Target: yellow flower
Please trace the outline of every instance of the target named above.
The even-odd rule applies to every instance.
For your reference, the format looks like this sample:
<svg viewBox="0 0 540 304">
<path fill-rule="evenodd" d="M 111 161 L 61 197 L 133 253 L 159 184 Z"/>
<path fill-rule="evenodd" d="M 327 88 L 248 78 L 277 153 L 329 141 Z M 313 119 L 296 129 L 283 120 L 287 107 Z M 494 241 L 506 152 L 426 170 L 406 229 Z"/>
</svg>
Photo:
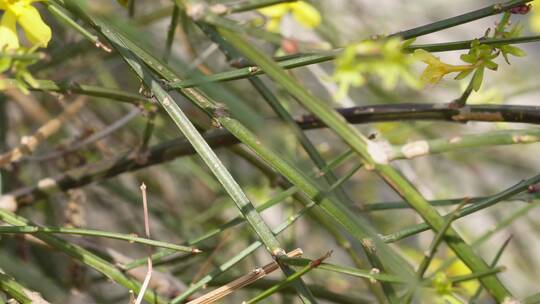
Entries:
<svg viewBox="0 0 540 304">
<path fill-rule="evenodd" d="M 530 25 L 531 29 L 535 32 L 540 33 L 540 0 L 536 0 L 532 2 L 532 14 L 529 21 L 530 21 Z"/>
<path fill-rule="evenodd" d="M 279 30 L 279 26 L 283 17 L 288 14 L 291 13 L 294 18 L 298 23 L 307 28 L 316 28 L 321 22 L 321 16 L 315 7 L 304 1 L 299 1 L 291 3 L 282 3 L 259 9 L 259 12 L 268 17 L 269 20 L 266 26 L 267 30 L 275 32 Z"/>
<path fill-rule="evenodd" d="M 19 23 L 23 29 L 28 40 L 33 46 L 46 47 L 51 38 L 51 30 L 43 21 L 37 9 L 32 6 L 32 3 L 41 0 L 0 0 L 0 9 L 5 11 L 0 22 L 0 50 L 9 50 L 16 49 L 20 46 L 17 34 L 16 23 Z"/>
<path fill-rule="evenodd" d="M 447 64 L 443 62 L 437 57 L 426 51 L 422 49 L 419 49 L 414 52 L 414 56 L 421 61 L 428 65 L 423 72 L 421 76 L 421 80 L 427 83 L 434 84 L 438 83 L 445 75 L 450 73 L 466 71 L 474 68 L 474 65 L 453 65 Z"/>
</svg>

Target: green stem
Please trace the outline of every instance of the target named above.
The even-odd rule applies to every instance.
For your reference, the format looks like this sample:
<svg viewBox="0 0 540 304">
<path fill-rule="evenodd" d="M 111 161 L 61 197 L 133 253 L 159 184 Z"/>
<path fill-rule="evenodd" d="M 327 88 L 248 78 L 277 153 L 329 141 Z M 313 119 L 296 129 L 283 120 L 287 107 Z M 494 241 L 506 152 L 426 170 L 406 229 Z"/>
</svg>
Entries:
<svg viewBox="0 0 540 304">
<path fill-rule="evenodd" d="M 227 11 L 227 13 L 236 13 L 254 10 L 278 4 L 290 2 L 295 2 L 298 0 L 247 0 L 228 6 Z"/>
<path fill-rule="evenodd" d="M 42 60 L 47 59 L 47 54 L 39 52 L 33 53 L 21 54 L 10 52 L 0 52 L 0 58 L 9 58 L 15 60 L 29 61 L 38 60 Z M 6 82 L 6 79 L 1 80 Z"/>
<path fill-rule="evenodd" d="M 507 247 L 507 246 L 512 238 L 510 235 L 502 245 L 497 252 L 490 265 L 490 267 L 494 268 L 497 264 L 503 253 Z M 482 286 L 478 286 L 473 296 L 469 299 L 469 303 L 476 303 L 477 300 L 481 294 L 482 290 L 483 290 Z"/>
<path fill-rule="evenodd" d="M 442 20 L 408 30 L 398 32 L 394 34 L 390 35 L 390 37 L 397 36 L 405 40 L 440 31 L 442 30 L 490 16 L 495 15 L 510 9 L 532 1 L 533 0 L 514 0 L 503 3 L 498 3 L 477 10 L 453 17 Z"/>
<path fill-rule="evenodd" d="M 239 139 L 263 159 L 274 167 L 278 172 L 284 176 L 314 200 L 319 201 L 319 195 L 325 191 L 318 185 L 308 178 L 299 170 L 283 159 L 276 153 L 272 151 L 262 144 L 252 133 L 236 120 L 227 115 L 223 115 L 224 109 L 195 89 L 187 89 L 179 91 L 222 126 L 231 132 L 235 137 Z M 320 199 L 319 205 L 329 214 L 340 223 L 341 223 L 346 230 L 359 240 L 366 238 L 372 238 L 377 246 L 379 253 L 383 255 L 391 270 L 397 273 L 412 275 L 412 269 L 406 267 L 407 263 L 390 248 L 380 241 L 377 235 L 368 223 L 354 215 L 353 212 L 340 203 L 331 198 L 326 198 Z M 162 65 L 155 57 L 135 44 L 125 37 L 122 37 L 124 43 L 128 44 L 129 49 L 133 52 L 150 67 L 163 78 L 168 81 L 174 81 L 179 77 L 167 67 Z"/>
<path fill-rule="evenodd" d="M 138 293 L 140 289 L 140 284 L 127 277 L 114 266 L 101 258 L 77 245 L 68 242 L 49 234 L 41 232 L 37 232 L 35 236 L 49 245 L 69 255 L 75 259 L 105 275 L 108 278 L 123 286 L 129 290 L 132 290 Z M 14 226 L 36 226 L 34 223 L 24 218 L 3 209 L 0 209 L 0 220 Z M 166 303 L 166 301 L 150 290 L 145 291 L 145 299 L 151 303 Z"/>
<path fill-rule="evenodd" d="M 199 236 L 192 238 L 185 243 L 189 246 L 193 246 L 202 242 L 223 232 L 227 229 L 229 229 L 246 221 L 243 217 L 238 216 L 217 228 L 209 231 Z M 297 193 L 298 193 L 298 187 L 293 186 L 275 195 L 269 200 L 257 207 L 257 211 L 261 212 L 270 208 L 283 201 L 287 198 Z M 327 167 L 320 171 L 322 174 L 326 174 L 331 170 L 342 164 L 344 161 L 348 159 L 351 154 L 346 152 L 329 163 Z M 155 262 L 158 262 L 176 252 L 170 251 L 162 251 L 153 255 L 151 259 Z M 135 260 L 124 266 L 124 269 L 131 269 L 146 264 L 146 258 Z M 360 168 L 357 166 L 350 170 L 346 177 L 355 172 Z M 342 179 L 332 186 L 337 187 L 347 179 Z"/>
<path fill-rule="evenodd" d="M 329 301 L 330 303 L 351 304 L 372 304 L 373 302 L 371 297 L 353 295 L 349 293 L 337 292 L 332 292 L 325 286 L 314 284 L 310 284 L 308 285 L 316 297 L 322 299 Z M 278 283 L 279 283 L 279 280 L 273 279 L 268 279 L 260 279 L 244 287 L 244 288 L 248 289 L 265 290 Z M 233 277 L 222 275 L 209 283 L 209 285 L 218 287 L 226 284 L 234 279 Z M 296 291 L 290 286 L 286 286 L 280 290 L 280 294 L 291 294 Z"/>
<path fill-rule="evenodd" d="M 460 210 L 457 215 L 460 218 L 469 215 L 478 211 L 489 207 L 499 202 L 510 198 L 521 192 L 527 191 L 529 186 L 540 182 L 540 174 L 529 179 L 522 181 L 515 185 L 499 193 L 484 199 L 482 201 L 466 207 Z M 383 236 L 383 240 L 388 243 L 391 243 L 419 233 L 425 231 L 429 230 L 429 226 L 425 223 L 413 225 L 391 234 Z"/>
<path fill-rule="evenodd" d="M 405 202 L 399 201 L 394 202 L 383 202 L 366 204 L 360 208 L 358 208 L 360 212 L 373 212 L 391 210 L 410 209 L 411 207 Z M 465 201 L 466 201 L 468 205 L 471 205 L 479 203 L 486 199 L 486 197 L 472 197 L 474 198 L 462 197 L 464 198 L 449 199 L 431 200 L 429 201 L 430 205 L 437 207 L 458 205 Z M 517 196 L 510 198 L 508 202 L 513 201 L 521 201 L 526 202 L 536 197 L 533 195 L 523 195 L 521 196 Z"/>
<path fill-rule="evenodd" d="M 401 196 L 417 211 L 433 230 L 440 231 L 444 225 L 445 220 L 422 196 L 412 185 L 412 184 L 392 167 L 388 165 L 388 159 L 380 155 L 381 146 L 370 141 L 351 126 L 346 123 L 342 116 L 321 100 L 314 96 L 301 86 L 287 73 L 262 53 L 235 33 L 227 29 L 219 28 L 220 33 L 250 60 L 257 64 L 275 81 L 279 83 L 305 107 L 317 116 L 343 140 L 358 153 L 361 158 L 370 166 Z M 450 228 L 447 233 L 445 239 L 448 244 L 467 266 L 475 272 L 481 272 L 488 268 L 487 264 L 473 252 L 454 229 Z M 506 298 L 510 297 L 510 293 L 497 277 L 482 277 L 481 282 L 485 287 L 498 301 L 502 301 Z"/>
<path fill-rule="evenodd" d="M 81 34 L 85 38 L 89 41 L 95 46 L 102 49 L 107 52 L 111 52 L 110 48 L 104 44 L 100 41 L 98 36 L 91 33 L 81 26 L 66 13 L 63 8 L 55 3 L 50 2 L 46 1 L 45 4 L 50 13 L 56 17 L 70 27 Z"/>
<path fill-rule="evenodd" d="M 417 277 L 418 283 L 422 281 L 423 277 L 435 255 L 439 246 L 443 241 L 446 233 L 451 226 L 452 222 L 457 218 L 457 213 L 461 208 L 465 202 L 464 200 L 450 215 L 446 221 L 442 229 L 437 232 L 433 240 L 430 245 L 429 249 L 425 252 L 424 256 L 419 265 L 417 272 Z M 407 304 L 411 302 L 417 289 L 418 285 L 414 284 L 408 291 L 402 299 L 403 303 L 407 303 Z"/>
<path fill-rule="evenodd" d="M 502 272 L 506 270 L 506 267 L 502 266 L 491 269 L 488 269 L 484 271 L 480 272 L 477 272 L 469 274 L 454 277 L 450 277 L 449 280 L 453 285 L 457 284 L 472 280 L 480 279 L 486 277 L 492 276 L 498 273 Z"/>
<path fill-rule="evenodd" d="M 404 284 L 408 282 L 402 278 L 398 276 L 393 275 L 384 273 L 380 273 L 376 271 L 370 270 L 366 270 L 350 267 L 327 263 L 322 263 L 318 268 L 318 269 L 352 276 L 371 280 L 384 282 Z M 290 259 L 285 259 L 284 262 L 290 265 L 295 266 L 304 266 L 309 265 L 311 260 L 302 258 L 292 258 Z"/>
<path fill-rule="evenodd" d="M 176 304 L 181 303 L 188 297 L 203 287 L 215 278 L 221 275 L 221 274 L 235 266 L 236 264 L 259 248 L 263 244 L 259 241 L 252 243 L 238 253 L 238 254 L 231 258 L 226 262 L 220 265 L 206 275 L 198 281 L 190 285 L 189 288 L 172 300 L 169 304 Z M 317 205 L 315 203 L 311 203 L 303 208 L 293 216 L 289 217 L 285 222 L 281 223 L 278 227 L 273 230 L 273 234 L 277 235 L 292 225 L 300 218 L 314 207 Z"/>
<path fill-rule="evenodd" d="M 135 55 L 130 51 L 128 46 L 124 42 L 105 22 L 92 18 L 81 9 L 75 2 L 70 0 L 66 2 L 71 10 L 84 17 L 92 24 L 96 24 L 98 28 L 121 55 L 131 68 L 143 82 L 147 88 L 151 91 L 155 98 L 162 106 L 180 130 L 192 145 L 196 152 L 203 160 L 223 186 L 251 227 L 265 245 L 267 250 L 274 256 L 285 254 L 278 241 L 235 180 L 204 139 L 170 95 L 162 89 L 160 83 Z M 301 298 L 304 303 L 316 303 L 315 298 L 300 279 L 295 285 Z M 294 272 L 286 266 L 280 265 L 285 274 L 289 274 Z"/>
<path fill-rule="evenodd" d="M 70 94 L 78 94 L 96 97 L 100 97 L 122 102 L 137 104 L 143 102 L 149 102 L 151 100 L 139 94 L 126 92 L 115 88 L 107 88 L 91 85 L 83 85 L 76 82 L 56 82 L 49 80 L 35 80 L 36 85 L 27 84 L 29 90 L 36 91 L 45 91 L 56 92 L 69 95 Z M 16 79 L 4 79 L 3 81 L 6 86 L 16 86 Z"/>
<path fill-rule="evenodd" d="M 417 273 L 417 277 L 420 281 L 424 275 L 436 253 L 439 246 L 442 242 L 444 240 L 444 236 L 450 227 L 453 221 L 457 219 L 458 211 L 461 209 L 465 202 L 462 202 L 448 217 L 442 229 L 438 231 L 433 240 L 427 252 L 421 262 L 418 269 Z"/>
<path fill-rule="evenodd" d="M 309 264 L 293 274 L 288 276 L 287 278 L 269 288 L 255 297 L 247 301 L 242 302 L 246 304 L 251 304 L 256 303 L 270 296 L 283 288 L 287 285 L 297 280 L 307 273 L 320 265 L 324 260 L 330 256 L 330 253 L 327 253 L 326 255 L 315 260 L 309 262 Z"/>
<path fill-rule="evenodd" d="M 540 206 L 538 200 L 520 209 L 508 217 L 498 222 L 496 226 L 492 229 L 490 229 L 485 233 L 475 240 L 472 244 L 473 247 L 477 247 L 484 243 L 491 238 L 495 234 L 503 229 L 508 226 L 517 219 L 529 213 L 531 210 Z M 435 273 L 442 271 L 450 266 L 456 261 L 455 257 L 445 260 L 433 273 Z"/>
<path fill-rule="evenodd" d="M 396 146 L 392 147 L 392 151 L 388 157 L 389 160 L 404 159 L 409 159 L 421 156 L 454 151 L 460 149 L 473 148 L 485 146 L 489 146 L 506 145 L 534 143 L 540 141 L 540 129 L 528 129 L 524 130 L 507 130 L 488 132 L 477 134 L 458 136 L 447 139 L 440 139 L 416 141 L 400 146 Z"/>
<path fill-rule="evenodd" d="M 256 75 L 260 75 L 266 73 L 256 66 L 249 66 L 240 69 L 218 73 L 207 76 L 200 76 L 167 84 L 172 88 L 187 88 L 197 86 L 208 83 L 229 81 L 247 78 Z M 333 60 L 336 58 L 342 49 L 337 49 L 321 53 L 291 55 L 275 58 L 279 65 L 285 69 L 291 69 Z M 412 45 L 404 49 L 405 52 L 413 52 L 418 49 L 423 49 L 429 52 L 440 52 L 470 49 L 471 44 L 474 40 L 461 41 L 432 44 Z M 540 35 L 533 36 L 510 38 L 490 39 L 480 40 L 481 44 L 491 45 L 495 46 L 499 45 L 527 43 L 540 41 Z"/>
<path fill-rule="evenodd" d="M 148 245 L 156 247 L 167 248 L 176 251 L 191 253 L 200 253 L 199 249 L 150 239 L 138 237 L 134 235 L 123 234 L 105 231 L 101 231 L 88 229 L 68 228 L 62 227 L 25 226 L 2 226 L 0 229 L 0 234 L 10 233 L 25 234 L 49 233 L 50 234 L 66 234 L 88 236 L 107 238 L 127 241 L 131 243 L 136 243 Z"/>
<path fill-rule="evenodd" d="M 15 279 L 4 273 L 0 272 L 0 289 L 5 293 L 10 296 L 14 299 L 19 303 L 25 304 L 38 303 L 45 304 L 50 303 L 41 298 L 38 292 L 31 291 L 26 288 L 17 282 Z"/>
<path fill-rule="evenodd" d="M 163 59 L 166 63 L 167 61 L 170 56 L 173 42 L 174 42 L 174 38 L 176 31 L 177 26 L 178 28 L 180 14 L 180 10 L 177 5 L 174 5 L 173 9 L 170 23 L 167 35 L 166 45 L 165 52 Z"/>
</svg>

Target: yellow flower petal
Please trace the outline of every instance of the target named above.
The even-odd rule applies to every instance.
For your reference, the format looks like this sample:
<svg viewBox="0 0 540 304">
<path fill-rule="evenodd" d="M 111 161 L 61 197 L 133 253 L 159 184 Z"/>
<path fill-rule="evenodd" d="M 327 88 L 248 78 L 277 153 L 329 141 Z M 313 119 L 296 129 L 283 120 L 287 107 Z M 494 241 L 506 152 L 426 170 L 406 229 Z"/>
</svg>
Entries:
<svg viewBox="0 0 540 304">
<path fill-rule="evenodd" d="M 292 8 L 292 12 L 294 19 L 302 25 L 308 28 L 313 28 L 318 26 L 321 22 L 321 16 L 317 9 L 308 3 L 304 1 L 299 1 L 290 5 Z"/>
<path fill-rule="evenodd" d="M 529 20 L 530 24 L 531 30 L 535 32 L 540 33 L 540 0 L 536 0 L 532 2 L 532 13 Z"/>
<path fill-rule="evenodd" d="M 16 30 L 16 17 L 11 11 L 6 11 L 3 15 L 0 24 L 0 50 L 6 50 L 17 49 L 19 46 L 19 42 Z"/>
<path fill-rule="evenodd" d="M 440 63 L 440 59 L 437 57 L 436 57 L 430 53 L 422 49 L 417 49 L 413 54 L 415 58 L 427 64 L 436 64 Z"/>
<path fill-rule="evenodd" d="M 447 64 L 443 62 L 437 57 L 426 51 L 422 49 L 419 49 L 414 52 L 414 57 L 419 60 L 422 61 L 428 65 L 423 72 L 420 78 L 424 82 L 432 84 L 436 84 L 447 74 L 455 72 L 459 72 L 475 68 L 471 65 L 453 65 Z"/>
<path fill-rule="evenodd" d="M 420 77 L 422 81 L 431 84 L 437 84 L 442 78 L 446 73 L 444 69 L 440 66 L 431 66 L 431 65 L 427 67 L 426 68 Z"/>
<path fill-rule="evenodd" d="M 21 8 L 21 12 L 17 20 L 24 30 L 27 38 L 33 45 L 37 45 L 42 47 L 46 47 L 52 36 L 51 30 L 48 25 L 44 23 L 37 9 L 32 6 L 28 5 Z"/>
<path fill-rule="evenodd" d="M 281 18 L 270 18 L 267 23 L 266 25 L 266 29 L 271 32 L 279 32 L 279 30 L 281 22 Z"/>
<path fill-rule="evenodd" d="M 290 8 L 289 4 L 276 4 L 278 5 L 274 5 L 262 8 L 258 10 L 260 13 L 268 17 L 273 18 L 280 18 L 287 14 L 290 10 Z"/>
<path fill-rule="evenodd" d="M 531 16 L 530 23 L 532 31 L 539 33 L 540 33 L 540 13 L 536 13 Z"/>
</svg>

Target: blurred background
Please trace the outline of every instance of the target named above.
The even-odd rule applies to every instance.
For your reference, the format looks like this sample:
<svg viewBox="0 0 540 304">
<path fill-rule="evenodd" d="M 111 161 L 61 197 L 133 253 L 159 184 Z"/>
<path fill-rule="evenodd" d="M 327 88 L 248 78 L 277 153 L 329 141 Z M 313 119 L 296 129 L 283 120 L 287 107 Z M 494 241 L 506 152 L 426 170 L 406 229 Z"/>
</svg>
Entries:
<svg viewBox="0 0 540 304">
<path fill-rule="evenodd" d="M 139 184 L 147 184 L 151 213 L 150 224 L 153 238 L 180 244 L 224 224 L 239 214 L 233 203 L 198 156 L 184 156 L 140 170 L 128 172 L 65 192 L 54 192 L 17 212 L 43 225 L 81 227 L 143 235 L 143 215 Z M 38 149 L 17 163 L 2 169 L 2 193 L 10 193 L 70 169 L 103 162 L 138 151 L 149 119 L 156 124 L 149 142 L 150 148 L 182 136 L 164 112 L 88 96 L 85 106 L 64 123 L 60 131 L 39 145 Z M 302 28 L 290 14 L 282 19 L 279 30 L 284 36 L 304 41 L 301 52 L 318 52 L 342 47 L 378 34 L 388 34 L 470 11 L 494 3 L 490 1 L 389 1 L 334 0 L 330 1 L 309 1 L 322 14 L 322 24 L 315 29 Z M 538 173 L 540 145 L 530 144 L 476 148 L 395 161 L 394 165 L 430 200 L 492 195 Z M 115 303 L 127 300 L 125 290 L 58 252 L 47 250 L 22 237 L 4 236 L 1 241 L 0 268 L 53 302 L 84 303 Z M 42 9 L 42 16 L 53 30 L 53 38 L 45 52 L 49 58 L 30 67 L 35 78 L 112 87 L 137 94 L 141 83 L 119 57 L 96 48 Z M 290 70 L 291 74 L 312 91 L 336 107 L 399 103 L 447 103 L 459 97 L 470 80 L 455 80 L 448 76 L 438 84 L 414 90 L 400 84 L 395 90 L 385 91 L 375 79 L 363 87 L 351 88 L 345 97 L 336 99 L 337 86 L 331 79 L 334 69 L 333 61 Z M 207 94 L 228 107 L 232 115 L 239 119 L 275 150 L 309 174 L 317 171 L 290 129 L 271 118 L 276 116 L 246 79 L 203 86 Z M 508 237 L 513 236 L 499 263 L 508 268 L 499 276 L 517 297 L 524 297 L 537 292 L 540 275 L 540 226 L 537 220 L 540 210 L 533 209 L 477 247 L 477 252 L 489 262 Z M 487 71 L 481 90 L 470 95 L 469 104 L 500 104 L 537 105 L 540 86 L 538 76 L 540 47 L 535 43 L 518 45 L 528 54 L 525 58 L 511 58 L 511 66 L 498 57 L 499 71 Z M 48 120 L 61 112 L 63 106 L 79 97 L 36 92 L 25 95 L 11 88 L 0 95 L 0 152 L 8 151 Z M 158 55 L 163 54 L 171 11 L 171 1 L 136 1 L 135 15 L 130 20 L 126 8 L 113 1 L 92 1 L 87 3 L 92 11 L 112 21 Z M 199 244 L 204 253 L 193 257 L 177 257 L 155 269 L 173 277 L 180 290 L 229 259 L 254 240 L 254 236 L 246 225 L 239 225 Z M 422 221 L 414 211 L 407 209 L 366 212 L 361 210 L 365 204 L 402 201 L 376 174 L 360 169 L 343 186 L 360 213 L 370 220 L 379 233 L 388 234 Z M 470 122 L 463 124 L 435 121 L 358 124 L 359 130 L 398 145 L 417 140 L 444 138 L 504 129 L 533 128 L 524 124 Z M 206 73 L 216 73 L 234 69 L 215 45 L 191 23 L 182 20 L 176 32 L 169 65 L 186 78 Z M 305 216 L 278 237 L 288 249 L 302 248 L 306 257 L 315 258 L 330 250 L 335 251 L 329 261 L 336 264 L 354 266 L 348 255 L 318 223 Z M 234 150 L 222 148 L 215 151 L 255 204 L 260 205 L 282 191 L 276 184 Z M 526 204 L 532 197 L 525 195 L 508 202 L 503 202 L 455 222 L 454 226 L 471 243 Z M 357 278 L 316 270 L 307 275 L 305 281 L 322 286 L 333 292 L 374 301 L 366 282 Z M 480 38 L 500 20 L 500 14 L 419 38 L 414 44 L 437 43 Z M 121 263 L 146 256 L 146 248 L 140 245 L 99 238 L 65 237 L 89 248 L 98 248 L 113 261 Z M 396 242 L 392 246 L 414 265 L 418 264 L 433 238 L 433 232 L 425 232 Z M 327 162 L 347 150 L 346 146 L 329 130 L 317 129 L 306 132 Z M 222 283 L 270 261 L 270 257 L 263 247 L 217 279 Z M 262 213 L 269 226 L 275 227 L 299 210 L 301 206 L 290 198 Z M 306 113 L 289 95 L 261 76 L 295 117 Z M 179 94 L 173 97 L 195 122 L 203 126 L 213 123 Z M 238 303 L 260 292 L 255 287 L 245 289 L 225 299 L 222 303 Z M 248 12 L 232 15 L 234 19 L 247 23 L 264 21 L 260 13 Z M 529 26 L 529 15 L 513 15 L 511 20 L 524 26 L 523 36 L 534 35 Z M 461 65 L 459 55 L 466 51 L 436 53 L 445 62 Z M 443 243 L 429 271 L 453 255 Z M 281 46 L 254 39 L 270 55 L 285 54 Z M 461 284 L 456 293 L 466 298 L 476 291 L 477 283 Z M 334 171 L 339 178 L 359 161 L 353 158 Z M 273 296 L 269 303 L 297 303 L 295 296 Z M 467 273 L 466 267 L 456 263 L 447 270 L 448 276 Z M 436 297 L 428 290 L 414 301 L 434 304 Z M 484 292 L 479 303 L 493 303 Z M 438 207 L 445 214 L 456 207 Z M 417 64 L 414 71 L 420 74 L 424 65 Z"/>
</svg>

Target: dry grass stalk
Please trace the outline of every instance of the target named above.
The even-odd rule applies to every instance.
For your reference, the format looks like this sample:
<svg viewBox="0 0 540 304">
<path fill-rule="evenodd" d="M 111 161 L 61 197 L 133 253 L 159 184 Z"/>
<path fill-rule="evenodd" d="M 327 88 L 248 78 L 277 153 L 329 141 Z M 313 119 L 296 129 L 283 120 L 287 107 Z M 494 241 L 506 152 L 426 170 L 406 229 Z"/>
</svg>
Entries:
<svg viewBox="0 0 540 304">
<path fill-rule="evenodd" d="M 139 304 L 142 303 L 143 298 L 150 282 L 152 274 L 152 268 L 151 249 L 149 249 L 147 261 L 147 272 L 139 293 L 135 302 L 135 304 Z M 145 234 L 146 238 L 150 238 L 149 218 L 148 214 L 147 199 L 146 186 L 143 182 L 140 187 L 142 193 L 143 199 L 144 220 Z"/>
<path fill-rule="evenodd" d="M 249 273 L 243 276 L 200 297 L 187 303 L 188 304 L 208 304 L 213 303 L 237 290 L 246 286 L 254 282 L 279 268 L 278 262 L 272 262 L 262 267 L 254 269 Z M 286 255 L 291 258 L 301 256 L 303 253 L 301 249 L 298 248 L 290 252 Z"/>
<path fill-rule="evenodd" d="M 31 136 L 23 136 L 19 146 L 1 155 L 0 156 L 0 168 L 2 168 L 9 164 L 19 161 L 24 155 L 32 153 L 41 142 L 57 132 L 65 121 L 77 113 L 85 103 L 87 97 L 80 96 L 72 103 L 68 105 L 60 115 L 50 120 L 43 125 Z"/>
</svg>

